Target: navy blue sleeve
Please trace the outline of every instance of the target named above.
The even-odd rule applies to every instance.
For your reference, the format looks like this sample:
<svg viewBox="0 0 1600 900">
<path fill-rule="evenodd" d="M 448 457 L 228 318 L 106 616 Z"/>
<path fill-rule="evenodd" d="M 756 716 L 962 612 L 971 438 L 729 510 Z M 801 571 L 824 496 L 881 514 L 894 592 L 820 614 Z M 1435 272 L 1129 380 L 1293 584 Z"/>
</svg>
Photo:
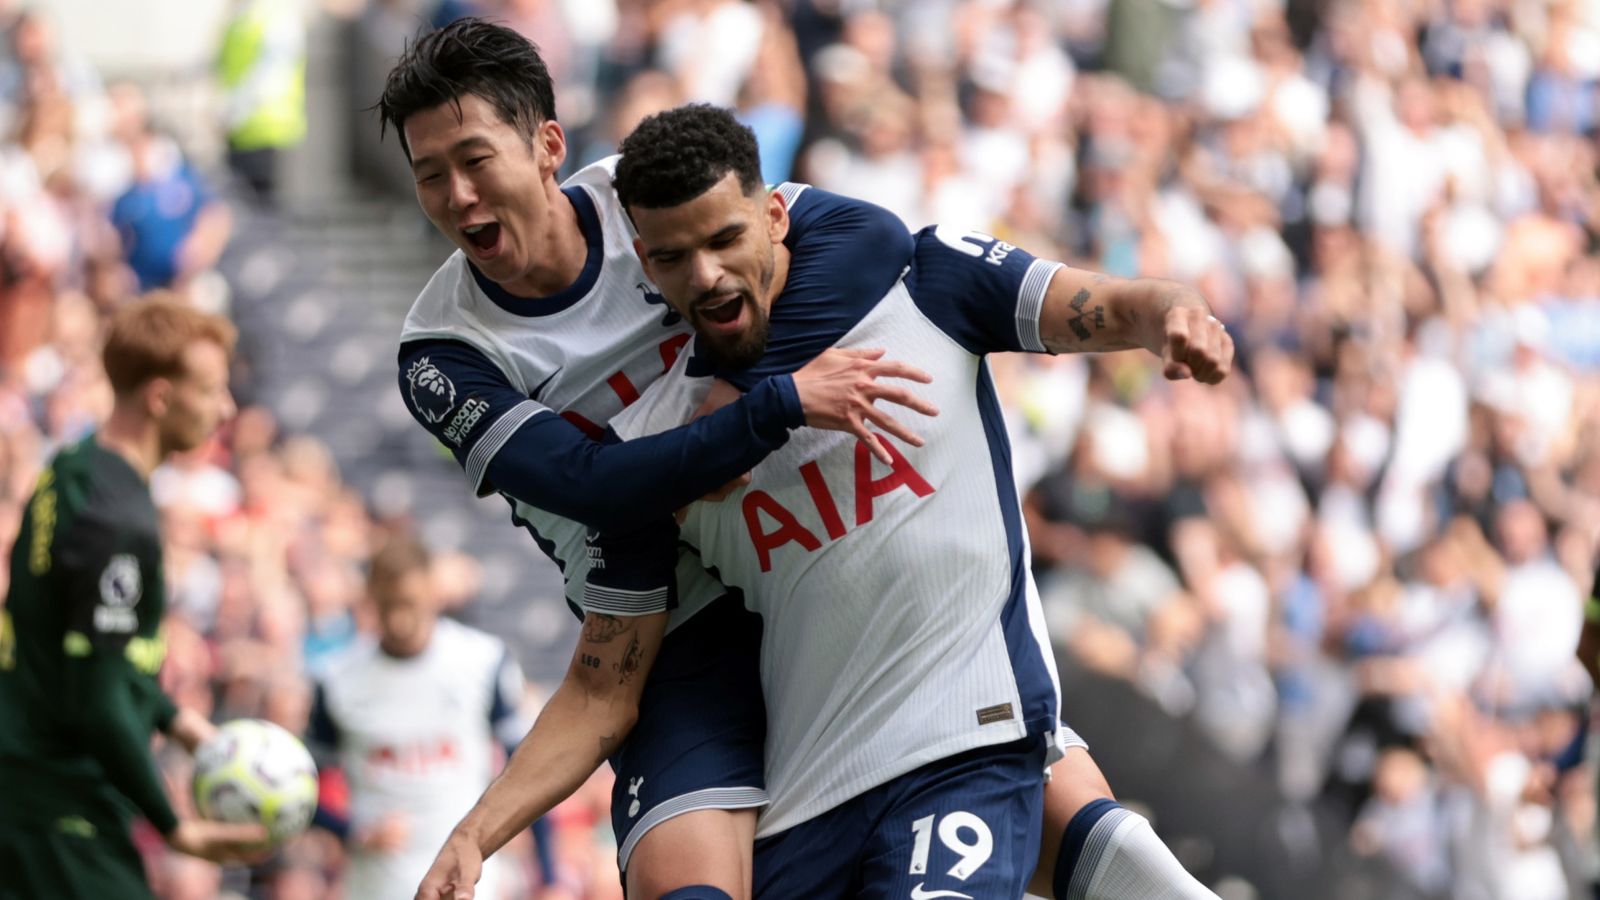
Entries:
<svg viewBox="0 0 1600 900">
<path fill-rule="evenodd" d="M 557 874 L 553 851 L 553 829 L 549 821 L 549 817 L 545 816 L 536 820 L 531 827 L 534 842 L 535 864 L 540 886 L 550 886 L 556 884 Z"/>
<path fill-rule="evenodd" d="M 916 233 L 915 252 L 905 284 L 923 314 L 971 353 L 978 355 L 1001 351 L 1047 352 L 1039 333 L 1039 319 L 1050 280 L 1063 264 L 1037 258 L 1014 245 L 985 234 L 943 226 L 933 226 Z"/>
<path fill-rule="evenodd" d="M 746 391 L 766 377 L 795 371 L 833 345 L 854 326 L 891 290 L 911 260 L 913 245 L 910 231 L 896 215 L 880 206 L 792 182 L 777 188 L 790 206 L 790 229 L 784 241 L 791 254 L 784 291 L 772 307 L 767 352 L 757 365 L 745 371 L 719 373 Z"/>
<path fill-rule="evenodd" d="M 508 759 L 532 725 L 524 719 L 521 709 L 526 683 L 521 669 L 509 648 L 505 646 L 493 674 L 493 682 L 490 689 L 490 701 L 487 713 L 487 723 L 496 740 L 506 751 Z"/>
<path fill-rule="evenodd" d="M 667 517 L 628 533 L 610 534 L 590 533 L 587 549 L 590 565 L 584 590 L 584 606 L 587 611 L 619 616 L 639 616 L 668 611 L 677 607 L 678 529 L 674 518 Z"/>
<path fill-rule="evenodd" d="M 338 728 L 328 709 L 325 687 L 319 681 L 315 686 L 307 726 L 307 742 L 310 748 L 322 754 L 330 754 L 337 749 L 339 738 Z"/>
<path fill-rule="evenodd" d="M 738 401 L 680 428 L 618 444 L 600 444 L 546 407 L 522 395 L 481 352 L 456 340 L 406 342 L 400 349 L 399 387 L 414 418 L 450 449 L 480 497 L 495 491 L 606 533 L 622 533 L 669 516 L 678 509 L 748 471 L 788 439 L 788 430 L 804 426 L 804 415 L 792 378 L 766 378 Z"/>
<path fill-rule="evenodd" d="M 348 818 L 335 811 L 319 802 L 314 811 L 311 825 L 328 831 L 343 841 L 348 840 L 350 836 L 350 822 Z"/>
<path fill-rule="evenodd" d="M 308 748 L 314 755 L 320 772 L 325 774 L 339 764 L 336 753 L 339 736 L 338 729 L 328 709 L 325 688 L 319 680 L 315 685 L 307 726 L 306 741 Z M 350 826 L 349 818 L 326 803 L 326 797 L 319 792 L 319 801 L 314 812 L 312 824 L 331 832 L 342 840 L 349 838 Z"/>
</svg>

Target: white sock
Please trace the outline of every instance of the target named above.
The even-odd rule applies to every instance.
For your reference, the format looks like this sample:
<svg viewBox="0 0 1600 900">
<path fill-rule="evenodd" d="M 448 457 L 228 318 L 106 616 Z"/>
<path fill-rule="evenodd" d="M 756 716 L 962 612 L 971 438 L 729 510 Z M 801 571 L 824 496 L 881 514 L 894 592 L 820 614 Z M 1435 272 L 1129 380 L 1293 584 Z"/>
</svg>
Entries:
<svg viewBox="0 0 1600 900">
<path fill-rule="evenodd" d="M 1218 900 L 1217 896 L 1187 872 L 1156 834 L 1146 818 L 1127 810 L 1125 815 L 1106 815 L 1091 831 L 1072 877 L 1070 900 Z"/>
</svg>

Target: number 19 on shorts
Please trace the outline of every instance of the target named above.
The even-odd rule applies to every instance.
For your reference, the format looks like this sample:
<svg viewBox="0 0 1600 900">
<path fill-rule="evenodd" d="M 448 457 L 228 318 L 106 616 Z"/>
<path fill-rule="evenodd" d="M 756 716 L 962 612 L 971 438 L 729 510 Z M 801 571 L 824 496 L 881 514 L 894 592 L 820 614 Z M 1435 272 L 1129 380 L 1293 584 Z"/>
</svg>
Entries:
<svg viewBox="0 0 1600 900">
<path fill-rule="evenodd" d="M 926 874 L 929 861 L 932 839 L 936 833 L 942 845 L 959 856 L 958 861 L 947 870 L 947 874 L 965 881 L 990 858 L 993 852 L 993 839 L 991 829 L 977 816 L 967 811 L 953 811 L 941 817 L 931 815 L 915 820 L 912 824 L 914 842 L 909 874 L 916 875 Z"/>
</svg>

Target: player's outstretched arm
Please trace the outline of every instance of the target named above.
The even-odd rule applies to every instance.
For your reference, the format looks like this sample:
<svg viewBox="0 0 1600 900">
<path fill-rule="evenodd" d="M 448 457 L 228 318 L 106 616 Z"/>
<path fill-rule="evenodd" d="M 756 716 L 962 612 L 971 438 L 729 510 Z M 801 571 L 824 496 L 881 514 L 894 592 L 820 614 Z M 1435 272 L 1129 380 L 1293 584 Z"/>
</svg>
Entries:
<svg viewBox="0 0 1600 900">
<path fill-rule="evenodd" d="M 166 730 L 168 736 L 179 742 L 191 755 L 201 746 L 217 734 L 217 728 L 206 716 L 191 708 L 179 706 Z"/>
<path fill-rule="evenodd" d="M 1047 291 L 1039 323 L 1040 338 L 1051 352 L 1092 352 L 1143 348 L 1163 358 L 1165 377 L 1175 380 L 1193 378 L 1205 384 L 1217 384 L 1231 371 L 1234 343 L 1198 291 L 1181 283 L 1152 278 L 1124 279 L 1063 266 L 1055 272 Z"/>
<path fill-rule="evenodd" d="M 623 533 L 662 518 L 749 470 L 787 441 L 789 430 L 806 425 L 865 433 L 868 421 L 902 437 L 909 433 L 873 405 L 881 400 L 925 413 L 931 408 L 888 379 L 927 381 L 929 376 L 910 366 L 859 351 L 829 351 L 795 374 L 767 377 L 736 403 L 690 424 L 625 442 L 605 442 L 603 430 L 592 423 L 576 424 L 520 392 L 480 351 L 454 340 L 412 342 L 403 346 L 399 384 L 414 418 L 451 450 L 480 496 L 496 490 L 530 505 L 608 533 Z"/>
<path fill-rule="evenodd" d="M 579 788 L 595 769 L 617 749 L 637 719 L 640 696 L 666 630 L 667 612 L 631 617 L 594 613 L 586 614 L 579 643 L 564 679 L 498 777 L 450 835 L 417 891 L 416 900 L 463 900 L 471 897 L 484 859 Z"/>
<path fill-rule="evenodd" d="M 196 819 L 180 819 L 177 825 L 164 836 L 172 850 L 218 863 L 238 863 L 253 864 L 263 862 L 272 853 L 266 844 L 269 838 L 268 830 L 260 823 L 229 823 Z"/>
</svg>

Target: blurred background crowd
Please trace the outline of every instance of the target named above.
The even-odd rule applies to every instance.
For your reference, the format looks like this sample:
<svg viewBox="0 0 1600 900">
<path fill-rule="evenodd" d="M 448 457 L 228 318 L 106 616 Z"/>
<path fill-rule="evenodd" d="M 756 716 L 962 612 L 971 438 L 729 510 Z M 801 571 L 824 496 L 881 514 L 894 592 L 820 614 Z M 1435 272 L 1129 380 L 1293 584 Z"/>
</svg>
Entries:
<svg viewBox="0 0 1600 900">
<path fill-rule="evenodd" d="M 1160 276 L 1198 284 L 1237 341 L 1238 369 L 1220 388 L 1166 382 L 1148 355 L 991 359 L 1007 412 L 1043 601 L 1063 661 L 1067 719 L 1096 705 L 1095 684 L 1127 684 L 1180 741 L 1194 741 L 1289 810 L 1307 810 L 1311 849 L 1229 859 L 1202 830 L 1174 842 L 1183 860 L 1230 896 L 1332 896 L 1342 868 L 1381 872 L 1354 896 L 1527 900 L 1587 895 L 1598 867 L 1588 678 L 1574 658 L 1600 530 L 1600 3 L 1595 0 L 476 0 L 252 0 L 212 4 L 216 27 L 182 39 L 195 60 L 176 69 L 78 49 L 108 46 L 84 2 L 0 3 L 0 546 L 10 545 L 37 472 L 55 449 L 88 433 L 110 406 L 96 345 L 107 311 L 142 292 L 171 292 L 241 322 L 240 416 L 211 446 L 156 473 L 171 595 L 166 678 L 177 699 L 223 717 L 259 714 L 302 732 L 317 667 L 369 627 L 363 565 L 386 534 L 420 531 L 438 552 L 439 605 L 506 637 L 533 678 L 528 710 L 563 671 L 572 633 L 556 576 L 495 507 L 476 502 L 398 406 L 389 360 L 399 318 L 444 250 L 412 206 L 405 160 L 368 112 L 391 60 L 418 29 L 469 13 L 502 19 L 537 42 L 550 65 L 575 167 L 606 155 L 645 113 L 690 100 L 734 106 L 759 135 L 768 181 L 793 178 L 886 205 L 914 228 L 937 222 L 977 227 L 1041 255 L 1120 275 Z M 151 852 L 161 896 L 335 897 L 342 847 L 315 832 L 250 876 Z M 603 774 L 555 815 L 554 897 L 616 897 Z M 380 323 L 357 344 L 339 324 L 351 316 Z M 1162 831 L 1163 789 L 1141 792 Z M 401 256 L 400 278 L 376 274 Z"/>
</svg>

